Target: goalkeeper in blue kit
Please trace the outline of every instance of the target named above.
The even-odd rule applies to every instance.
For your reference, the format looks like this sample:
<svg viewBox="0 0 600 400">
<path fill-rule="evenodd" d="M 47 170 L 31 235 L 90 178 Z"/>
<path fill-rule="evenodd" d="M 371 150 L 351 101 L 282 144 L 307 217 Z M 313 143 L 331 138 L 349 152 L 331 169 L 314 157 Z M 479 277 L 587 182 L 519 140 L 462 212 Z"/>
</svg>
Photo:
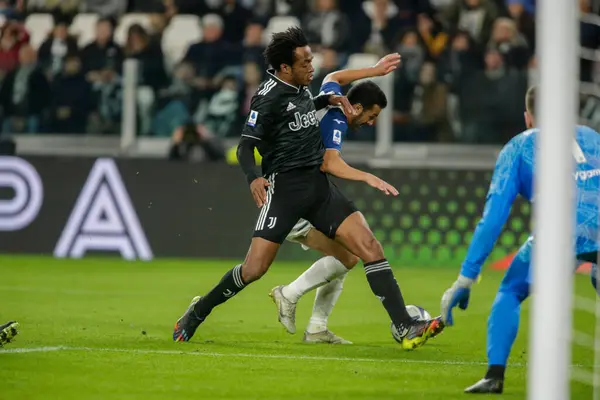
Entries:
<svg viewBox="0 0 600 400">
<path fill-rule="evenodd" d="M 482 217 L 475 230 L 474 235 L 457 281 L 443 295 L 441 305 L 443 319 L 447 326 L 453 325 L 452 309 L 457 306 L 465 311 L 468 305 L 471 287 L 480 274 L 482 266 L 489 255 L 508 217 L 513 202 L 518 194 L 531 202 L 533 196 L 534 166 L 534 149 L 538 132 L 535 126 L 534 108 L 536 88 L 530 88 L 527 93 L 525 118 L 528 130 L 514 137 L 500 152 L 495 168 Z M 501 283 L 488 320 L 487 341 L 488 370 L 484 378 L 466 389 L 466 393 L 503 393 L 504 375 L 510 351 L 517 334 L 520 316 L 520 305 L 530 294 L 533 237 L 529 237 L 516 254 Z M 578 262 L 591 262 L 596 272 L 599 246 L 598 235 L 600 208 L 600 134 L 588 127 L 578 126 L 573 145 L 573 153 L 576 163 L 574 178 L 576 185 L 576 225 L 574 243 Z M 595 273 L 592 271 L 592 284 L 596 287 Z"/>
</svg>

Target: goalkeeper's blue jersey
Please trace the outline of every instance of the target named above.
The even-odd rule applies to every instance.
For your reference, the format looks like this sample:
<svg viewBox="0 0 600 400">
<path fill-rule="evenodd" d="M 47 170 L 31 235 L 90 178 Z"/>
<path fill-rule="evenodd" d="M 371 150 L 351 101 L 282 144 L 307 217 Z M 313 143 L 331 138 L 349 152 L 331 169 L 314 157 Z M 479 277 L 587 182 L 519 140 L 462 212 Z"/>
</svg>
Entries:
<svg viewBox="0 0 600 400">
<path fill-rule="evenodd" d="M 489 255 L 509 215 L 511 207 L 516 197 L 520 195 L 531 202 L 533 195 L 535 144 L 539 129 L 530 129 L 518 135 L 505 145 L 499 155 L 487 196 L 482 218 L 477 226 L 461 271 L 462 275 L 471 278 L 478 276 L 485 261 Z M 576 164 L 574 179 L 576 186 L 576 224 L 574 241 L 576 254 L 599 251 L 600 185 L 600 134 L 588 127 L 578 125 L 573 148 L 573 154 Z"/>
</svg>

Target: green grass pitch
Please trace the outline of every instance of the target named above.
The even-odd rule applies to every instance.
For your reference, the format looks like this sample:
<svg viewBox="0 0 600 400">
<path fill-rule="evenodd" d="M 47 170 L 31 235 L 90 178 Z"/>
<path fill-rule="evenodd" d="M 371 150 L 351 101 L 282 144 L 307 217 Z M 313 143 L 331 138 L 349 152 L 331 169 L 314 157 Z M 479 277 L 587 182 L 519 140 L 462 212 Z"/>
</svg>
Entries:
<svg viewBox="0 0 600 400">
<path fill-rule="evenodd" d="M 468 312 L 457 312 L 455 325 L 420 349 L 411 352 L 403 351 L 391 338 L 388 318 L 378 301 L 371 293 L 361 267 L 350 273 L 339 301 L 330 319 L 330 329 L 355 343 L 349 346 L 305 345 L 300 340 L 312 306 L 313 293 L 300 301 L 297 318 L 298 334 L 286 334 L 277 321 L 276 310 L 267 294 L 273 286 L 289 282 L 305 269 L 307 264 L 276 262 L 266 276 L 214 311 L 189 343 L 172 343 L 172 327 L 193 296 L 209 289 L 235 263 L 226 261 L 160 261 L 131 263 L 113 259 L 56 260 L 51 258 L 0 256 L 0 324 L 12 318 L 21 322 L 20 335 L 0 353 L 0 399 L 196 399 L 456 399 L 469 398 L 461 391 L 485 373 L 485 337 L 487 316 L 502 274 L 491 271 L 484 272 L 482 283 L 475 286 Z M 400 267 L 395 272 L 408 303 L 421 305 L 433 314 L 438 314 L 440 296 L 456 277 L 457 268 L 418 268 Z M 507 376 L 505 394 L 500 399 L 525 399 L 528 319 L 526 304 Z M 573 362 L 592 370 L 593 356 L 590 349 L 573 347 Z M 594 316 L 577 311 L 574 326 L 591 335 L 595 324 Z M 587 277 L 577 276 L 577 294 L 594 300 L 594 292 Z M 573 399 L 592 399 L 591 387 L 572 382 Z"/>
</svg>

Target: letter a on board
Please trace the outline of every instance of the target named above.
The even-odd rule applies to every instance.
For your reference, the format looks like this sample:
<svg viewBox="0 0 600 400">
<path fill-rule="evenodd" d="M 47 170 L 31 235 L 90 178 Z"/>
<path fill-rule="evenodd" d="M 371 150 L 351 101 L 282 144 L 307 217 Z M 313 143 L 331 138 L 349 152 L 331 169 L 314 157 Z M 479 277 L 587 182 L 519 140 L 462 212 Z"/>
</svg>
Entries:
<svg viewBox="0 0 600 400">
<path fill-rule="evenodd" d="M 130 260 L 136 259 L 151 260 L 153 255 L 147 240 L 120 174 L 114 160 L 107 158 L 101 158 L 96 160 L 54 251 L 55 258 L 82 258 L 88 250 L 107 252 L 119 252 L 123 258 Z"/>
</svg>

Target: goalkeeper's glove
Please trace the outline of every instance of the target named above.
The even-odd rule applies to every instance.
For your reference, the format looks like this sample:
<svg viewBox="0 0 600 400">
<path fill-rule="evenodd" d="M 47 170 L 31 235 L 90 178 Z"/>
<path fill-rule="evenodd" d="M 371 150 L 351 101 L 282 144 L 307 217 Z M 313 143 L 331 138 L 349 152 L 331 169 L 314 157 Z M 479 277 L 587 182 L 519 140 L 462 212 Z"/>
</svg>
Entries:
<svg viewBox="0 0 600 400">
<path fill-rule="evenodd" d="M 460 309 L 465 310 L 467 309 L 469 301 L 471 287 L 475 281 L 475 279 L 468 278 L 459 274 L 458 278 L 448 290 L 446 290 L 442 297 L 441 304 L 441 316 L 444 323 L 448 326 L 452 326 L 453 322 L 452 309 L 458 305 Z"/>
</svg>

